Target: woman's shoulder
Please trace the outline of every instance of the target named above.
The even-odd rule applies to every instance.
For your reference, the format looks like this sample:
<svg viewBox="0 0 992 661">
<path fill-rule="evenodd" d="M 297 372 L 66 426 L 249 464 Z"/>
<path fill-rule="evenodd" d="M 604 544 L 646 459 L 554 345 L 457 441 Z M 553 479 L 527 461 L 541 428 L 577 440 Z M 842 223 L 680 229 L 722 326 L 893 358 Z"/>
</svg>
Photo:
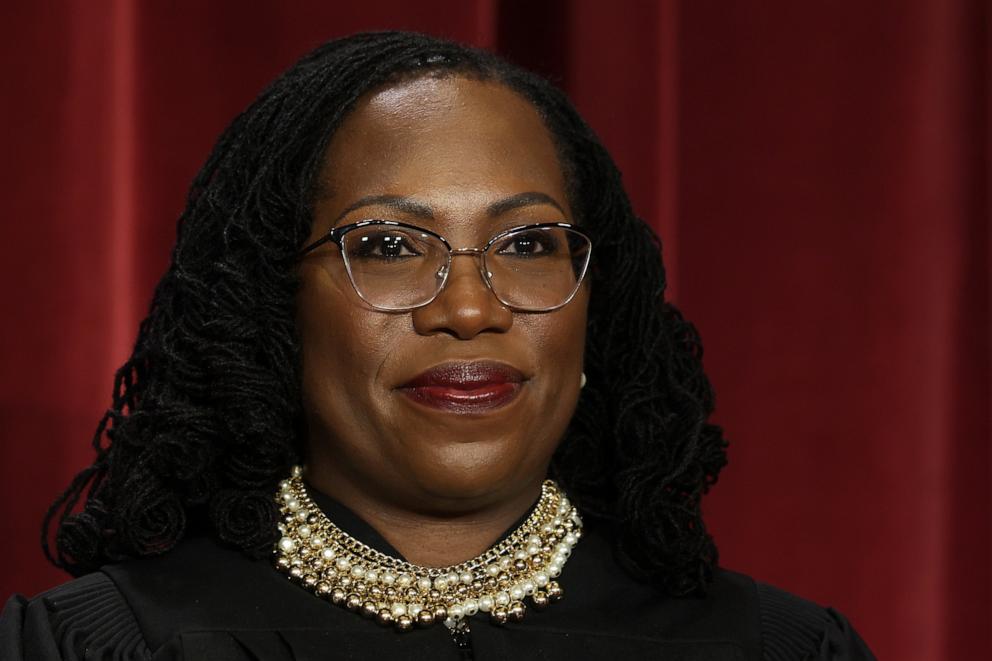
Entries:
<svg viewBox="0 0 992 661">
<path fill-rule="evenodd" d="M 844 615 L 832 608 L 823 606 L 774 586 L 754 579 L 741 573 L 720 569 L 716 573 L 711 592 L 721 599 L 736 602 L 736 607 L 748 612 L 759 627 L 764 661 L 826 660 L 839 661 L 871 660 L 875 658 Z"/>
<path fill-rule="evenodd" d="M 275 613 L 239 608 L 246 603 L 269 603 L 265 598 L 243 598 L 249 592 L 271 589 L 268 583 L 276 576 L 264 561 L 252 561 L 239 552 L 222 546 L 207 538 L 195 538 L 181 543 L 169 553 L 105 566 L 100 570 L 69 581 L 31 598 L 16 594 L 9 599 L 0 617 L 0 659 L 30 659 L 34 660 L 111 658 L 124 660 L 152 658 L 152 651 L 165 646 L 177 631 L 189 626 L 221 628 L 242 625 L 253 615 L 271 620 Z M 289 581 L 271 581 L 276 589 Z"/>
<path fill-rule="evenodd" d="M 151 654 L 132 611 L 112 580 L 105 573 L 96 572 L 70 581 L 29 599 L 15 594 L 7 602 L 0 617 L 0 659 L 49 661 L 56 659 L 70 661 L 95 658 L 113 658 L 125 661 L 151 658 Z"/>
</svg>

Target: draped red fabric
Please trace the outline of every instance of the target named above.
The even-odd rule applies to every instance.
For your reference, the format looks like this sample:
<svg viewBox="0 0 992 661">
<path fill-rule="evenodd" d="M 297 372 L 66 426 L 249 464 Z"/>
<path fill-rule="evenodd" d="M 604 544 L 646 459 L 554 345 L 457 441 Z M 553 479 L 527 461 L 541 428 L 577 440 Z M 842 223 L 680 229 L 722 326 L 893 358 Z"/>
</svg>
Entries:
<svg viewBox="0 0 992 661">
<path fill-rule="evenodd" d="M 561 82 L 616 157 L 638 212 L 662 233 L 672 296 L 703 333 L 707 368 L 719 396 L 716 417 L 731 441 L 731 464 L 705 506 L 724 564 L 843 611 L 882 658 L 911 660 L 992 658 L 992 417 L 990 90 L 992 11 L 984 0 L 892 0 L 868 3 L 697 0 L 653 2 L 370 0 L 357 4 L 317 2 L 154 2 L 54 0 L 0 5 L 4 101 L 1 217 L 0 480 L 1 597 L 17 591 L 30 594 L 64 580 L 39 554 L 39 523 L 47 505 L 92 455 L 88 443 L 112 392 L 112 373 L 127 356 L 157 279 L 165 268 L 187 185 L 225 124 L 279 71 L 323 40 L 364 29 L 412 28 L 492 48 Z"/>
</svg>

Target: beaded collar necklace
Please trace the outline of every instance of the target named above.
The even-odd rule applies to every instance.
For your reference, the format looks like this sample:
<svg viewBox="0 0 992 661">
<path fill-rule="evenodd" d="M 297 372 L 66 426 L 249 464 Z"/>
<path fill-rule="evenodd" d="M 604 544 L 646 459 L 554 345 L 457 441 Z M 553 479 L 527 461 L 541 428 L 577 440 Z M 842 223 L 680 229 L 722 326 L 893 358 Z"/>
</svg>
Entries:
<svg viewBox="0 0 992 661">
<path fill-rule="evenodd" d="M 279 526 L 281 537 L 274 549 L 275 565 L 295 582 L 321 598 L 404 632 L 416 625 L 426 627 L 442 621 L 452 631 L 465 629 L 471 617 L 483 612 L 496 624 L 521 621 L 526 613 L 525 598 L 538 610 L 560 599 L 563 591 L 556 580 L 582 533 L 580 515 L 554 481 L 544 481 L 540 498 L 531 515 L 508 537 L 479 556 L 457 565 L 437 568 L 417 566 L 373 549 L 336 527 L 311 500 L 302 479 L 302 467 L 295 466 L 290 478 L 281 482 L 276 498 L 284 517 Z"/>
</svg>

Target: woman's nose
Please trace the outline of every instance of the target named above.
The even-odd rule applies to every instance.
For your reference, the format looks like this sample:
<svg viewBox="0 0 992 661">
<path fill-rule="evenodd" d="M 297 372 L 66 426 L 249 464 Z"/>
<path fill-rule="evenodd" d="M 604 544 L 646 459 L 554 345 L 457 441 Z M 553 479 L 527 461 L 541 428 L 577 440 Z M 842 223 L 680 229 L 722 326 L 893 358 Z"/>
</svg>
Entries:
<svg viewBox="0 0 992 661">
<path fill-rule="evenodd" d="M 412 311 L 414 327 L 418 333 L 426 335 L 446 333 L 462 340 L 468 340 L 484 332 L 506 332 L 512 324 L 513 312 L 501 303 L 487 285 L 481 272 L 481 256 L 470 254 L 453 255 L 444 288 L 430 304 Z"/>
</svg>

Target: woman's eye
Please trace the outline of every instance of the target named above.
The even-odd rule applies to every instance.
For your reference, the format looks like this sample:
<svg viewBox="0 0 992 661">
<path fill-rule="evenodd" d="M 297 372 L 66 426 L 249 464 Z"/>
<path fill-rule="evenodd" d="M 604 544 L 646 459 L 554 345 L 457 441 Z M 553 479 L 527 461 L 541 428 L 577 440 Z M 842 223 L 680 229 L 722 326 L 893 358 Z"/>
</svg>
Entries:
<svg viewBox="0 0 992 661">
<path fill-rule="evenodd" d="M 548 232 L 536 231 L 526 232 L 509 237 L 500 244 L 497 254 L 525 256 L 551 255 L 557 250 L 557 241 Z"/>
<path fill-rule="evenodd" d="M 421 254 L 407 237 L 401 234 L 389 233 L 382 233 L 378 234 L 370 234 L 360 237 L 350 252 L 353 257 L 377 259 L 398 259 L 417 256 Z"/>
</svg>

